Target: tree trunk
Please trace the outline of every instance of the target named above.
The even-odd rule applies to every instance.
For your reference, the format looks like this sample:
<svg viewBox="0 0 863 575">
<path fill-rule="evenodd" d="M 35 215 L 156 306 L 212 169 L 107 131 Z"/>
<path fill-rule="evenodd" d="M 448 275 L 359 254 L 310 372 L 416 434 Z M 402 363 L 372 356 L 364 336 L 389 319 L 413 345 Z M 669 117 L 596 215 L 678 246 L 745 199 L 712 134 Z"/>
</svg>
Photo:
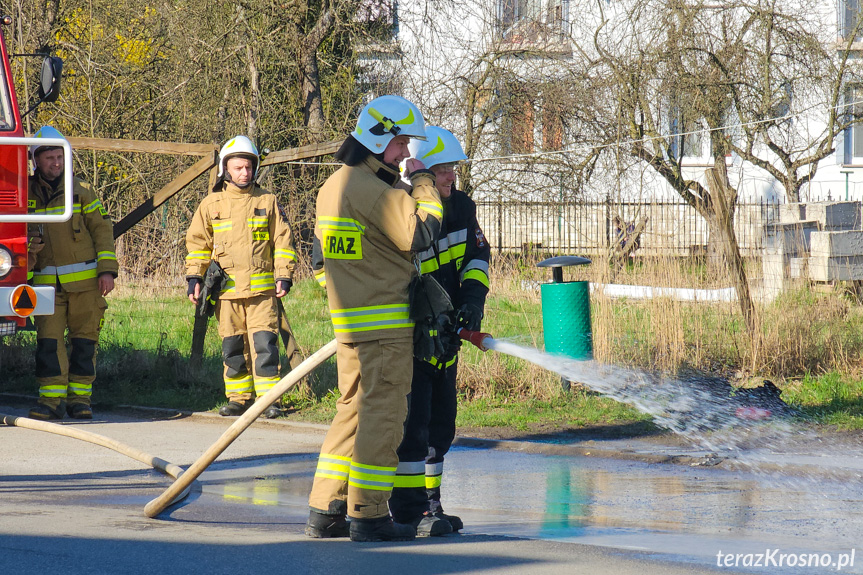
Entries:
<svg viewBox="0 0 863 575">
<path fill-rule="evenodd" d="M 252 141 L 256 141 L 257 137 L 257 121 L 259 112 L 260 94 L 259 72 L 257 66 L 255 53 L 250 43 L 246 47 L 250 90 L 249 103 L 246 119 L 247 129 L 247 135 Z"/>
<path fill-rule="evenodd" d="M 737 198 L 736 191 L 729 186 L 724 156 L 717 156 L 713 167 L 706 171 L 707 184 L 710 191 L 710 208 L 703 215 L 707 221 L 711 239 L 715 238 L 737 292 L 738 300 L 748 331 L 754 337 L 756 330 L 754 305 L 752 301 L 745 269 L 733 225 L 733 220 Z"/>
<path fill-rule="evenodd" d="M 302 70 L 302 89 L 304 120 L 308 130 L 309 141 L 313 143 L 322 141 L 324 130 L 324 120 L 317 54 L 318 45 L 308 47 L 302 58 L 301 62 Z"/>
</svg>

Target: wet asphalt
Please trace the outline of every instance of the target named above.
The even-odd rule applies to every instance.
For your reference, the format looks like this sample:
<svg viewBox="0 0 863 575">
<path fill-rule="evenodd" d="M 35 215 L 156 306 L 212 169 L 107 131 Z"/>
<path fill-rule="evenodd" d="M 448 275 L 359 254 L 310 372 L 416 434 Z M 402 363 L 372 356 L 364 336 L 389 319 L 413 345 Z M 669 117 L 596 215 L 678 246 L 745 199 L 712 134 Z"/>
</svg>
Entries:
<svg viewBox="0 0 863 575">
<path fill-rule="evenodd" d="M 196 482 L 189 497 L 153 520 L 144 515 L 143 506 L 170 485 L 170 478 L 108 449 L 37 431 L 0 425 L 0 573 L 333 573 L 411 572 L 416 573 L 831 573 L 863 573 L 863 444 L 853 434 L 838 442 L 804 428 L 751 430 L 744 436 L 717 438 L 698 445 L 671 437 L 544 442 L 502 441 L 460 438 L 446 460 L 443 489 L 446 511 L 461 516 L 466 526 L 462 534 L 407 543 L 355 544 L 345 540 L 310 540 L 303 535 L 307 498 L 325 426 L 261 420 L 246 431 Z M 119 441 L 186 468 L 220 436 L 231 421 L 209 414 L 117 410 L 87 422 L 63 422 Z M 27 414 L 23 405 L 8 400 L 0 412 L 14 417 Z"/>
</svg>

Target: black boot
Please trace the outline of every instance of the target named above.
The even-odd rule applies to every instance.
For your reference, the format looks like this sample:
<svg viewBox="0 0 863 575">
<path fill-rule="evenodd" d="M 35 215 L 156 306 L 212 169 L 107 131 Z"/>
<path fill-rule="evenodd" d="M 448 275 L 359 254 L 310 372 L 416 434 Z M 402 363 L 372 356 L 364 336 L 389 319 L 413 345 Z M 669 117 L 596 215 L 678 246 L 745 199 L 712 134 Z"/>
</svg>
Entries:
<svg viewBox="0 0 863 575">
<path fill-rule="evenodd" d="M 226 405 L 222 406 L 219 410 L 219 415 L 224 416 L 238 416 L 243 414 L 247 410 L 247 405 L 233 401 L 229 401 Z"/>
<path fill-rule="evenodd" d="M 59 406 L 55 409 L 41 403 L 38 404 L 29 410 L 28 417 L 32 419 L 44 421 L 55 420 L 61 420 L 65 416 L 66 408 L 65 402 L 61 402 Z"/>
<path fill-rule="evenodd" d="M 430 511 L 426 511 L 421 517 L 411 523 L 416 530 L 416 535 L 419 537 L 440 536 L 452 533 L 454 529 L 449 522 L 441 517 L 434 515 Z"/>
<path fill-rule="evenodd" d="M 457 516 L 445 514 L 443 510 L 439 510 L 433 513 L 434 517 L 447 521 L 451 525 L 453 533 L 462 530 L 464 526 L 462 520 Z"/>
<path fill-rule="evenodd" d="M 416 532 L 413 526 L 405 524 L 395 523 L 389 515 L 383 517 L 370 519 L 364 519 L 352 518 L 350 522 L 350 537 L 352 541 L 359 542 L 398 541 L 407 541 L 414 540 Z"/>
<path fill-rule="evenodd" d="M 267 419 L 275 419 L 281 416 L 283 412 L 277 405 L 272 405 L 263 412 L 263 416 Z"/>
<path fill-rule="evenodd" d="M 74 419 L 93 419 L 93 414 L 92 409 L 89 405 L 81 403 L 75 403 L 71 404 L 68 404 L 66 408 L 67 414 Z"/>
<path fill-rule="evenodd" d="M 305 530 L 305 534 L 310 537 L 317 538 L 325 538 L 348 537 L 350 533 L 350 524 L 346 519 L 345 515 L 328 515 L 312 510 L 311 509 Z"/>
</svg>

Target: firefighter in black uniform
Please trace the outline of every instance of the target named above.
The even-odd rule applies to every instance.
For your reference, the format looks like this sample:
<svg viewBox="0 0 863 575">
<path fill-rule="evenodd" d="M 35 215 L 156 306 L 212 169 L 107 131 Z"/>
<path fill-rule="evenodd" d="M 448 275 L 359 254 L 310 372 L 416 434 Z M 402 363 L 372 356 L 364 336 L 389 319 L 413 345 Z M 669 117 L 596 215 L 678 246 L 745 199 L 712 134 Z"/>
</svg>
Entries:
<svg viewBox="0 0 863 575">
<path fill-rule="evenodd" d="M 464 526 L 460 518 L 445 514 L 441 502 L 441 483 L 444 459 L 454 438 L 457 407 L 457 392 L 456 387 L 458 339 L 452 331 L 448 338 L 449 353 L 430 362 L 415 359 L 408 416 L 405 425 L 404 437 L 398 451 L 399 461 L 390 506 L 395 522 L 416 524 L 418 536 L 437 536 L 460 530 Z M 476 204 L 464 193 L 456 189 L 454 167 L 467 159 L 459 142 L 451 132 L 436 126 L 428 126 L 426 140 L 411 143 L 412 156 L 425 164 L 436 175 L 436 184 L 443 203 L 443 220 L 438 240 L 435 245 L 420 254 L 421 272 L 431 274 L 449 294 L 456 312 L 454 324 L 470 330 L 479 330 L 489 286 L 488 271 L 490 248 L 476 218 Z"/>
</svg>

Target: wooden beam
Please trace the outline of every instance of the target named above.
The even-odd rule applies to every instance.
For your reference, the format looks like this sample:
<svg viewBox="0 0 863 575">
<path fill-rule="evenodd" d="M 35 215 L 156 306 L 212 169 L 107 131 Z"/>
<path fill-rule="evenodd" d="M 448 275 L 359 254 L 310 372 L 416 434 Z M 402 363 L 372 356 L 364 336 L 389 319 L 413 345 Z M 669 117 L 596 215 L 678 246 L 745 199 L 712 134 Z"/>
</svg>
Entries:
<svg viewBox="0 0 863 575">
<path fill-rule="evenodd" d="M 214 150 L 218 151 L 218 147 L 210 144 L 163 142 L 140 140 L 116 139 L 79 137 L 69 137 L 68 140 L 73 148 L 90 150 L 185 155 L 207 156 Z M 262 166 L 270 165 L 312 158 L 335 153 L 344 141 L 340 140 L 313 144 L 272 152 L 262 162 Z"/>
<path fill-rule="evenodd" d="M 206 156 L 218 149 L 215 145 L 207 144 L 163 142 L 138 140 L 74 137 L 67 137 L 73 149 L 80 149 L 104 151 L 151 153 L 162 154 Z"/>
<path fill-rule="evenodd" d="M 343 142 L 342 140 L 314 144 L 272 152 L 261 162 L 261 167 L 265 166 L 312 158 L 318 157 L 335 153 L 339 149 Z"/>
<path fill-rule="evenodd" d="M 199 176 L 209 171 L 218 162 L 218 154 L 215 149 L 211 149 L 209 155 L 199 160 L 179 176 L 167 184 L 152 197 L 136 208 L 114 225 L 114 238 L 116 239 L 169 199 L 188 185 Z"/>
</svg>

